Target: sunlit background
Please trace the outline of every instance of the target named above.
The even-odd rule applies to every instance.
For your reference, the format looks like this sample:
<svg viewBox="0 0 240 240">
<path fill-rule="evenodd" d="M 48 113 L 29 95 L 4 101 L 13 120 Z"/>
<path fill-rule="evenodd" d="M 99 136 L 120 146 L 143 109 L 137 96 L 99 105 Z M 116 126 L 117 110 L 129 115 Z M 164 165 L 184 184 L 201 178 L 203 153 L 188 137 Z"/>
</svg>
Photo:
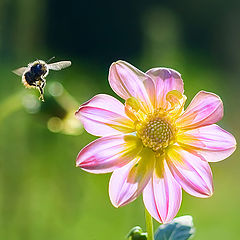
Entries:
<svg viewBox="0 0 240 240">
<path fill-rule="evenodd" d="M 75 159 L 80 149 L 95 138 L 84 131 L 80 123 L 74 119 L 74 112 L 80 104 L 99 93 L 106 93 L 115 96 L 108 83 L 108 68 L 112 62 L 119 59 L 126 60 L 144 71 L 153 67 L 162 66 L 174 68 L 181 73 L 185 84 L 185 93 L 188 97 L 188 103 L 199 90 L 210 91 L 220 95 L 224 102 L 225 116 L 219 124 L 239 138 L 240 129 L 239 124 L 240 112 L 239 108 L 240 72 L 240 1 L 229 0 L 173 1 L 136 0 L 108 1 L 40 0 L 0 0 L 0 151 L 0 239 L 5 240 L 77 240 L 81 239 L 92 240 L 123 240 L 132 226 L 139 225 L 144 228 L 144 211 L 141 198 L 126 206 L 116 210 L 111 204 L 108 195 L 108 183 L 110 175 L 97 175 L 89 174 L 75 167 Z M 238 150 L 229 159 L 211 165 L 214 174 L 215 194 L 209 199 L 198 199 L 184 193 L 182 206 L 177 216 L 189 214 L 193 216 L 196 230 L 195 240 L 213 239 L 220 240 L 239 240 L 240 189 L 239 184 L 240 162 Z M 25 89 L 20 78 L 11 72 L 15 68 L 23 66 L 37 59 L 47 60 L 53 56 L 57 57 L 53 61 L 72 60 L 72 66 L 60 72 L 49 72 L 44 103 L 38 101 L 38 91 L 33 89 Z"/>
</svg>

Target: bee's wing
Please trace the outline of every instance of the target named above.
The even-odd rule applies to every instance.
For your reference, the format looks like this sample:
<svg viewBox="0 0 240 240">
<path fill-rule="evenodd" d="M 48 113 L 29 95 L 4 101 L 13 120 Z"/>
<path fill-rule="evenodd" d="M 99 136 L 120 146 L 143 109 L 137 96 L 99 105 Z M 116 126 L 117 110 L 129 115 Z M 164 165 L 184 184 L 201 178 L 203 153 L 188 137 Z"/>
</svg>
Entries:
<svg viewBox="0 0 240 240">
<path fill-rule="evenodd" d="M 69 67 L 71 65 L 71 61 L 62 61 L 58 62 L 50 64 L 47 65 L 49 69 L 54 70 L 59 70 Z"/>
<path fill-rule="evenodd" d="M 22 76 L 25 71 L 26 71 L 27 67 L 22 67 L 17 69 L 16 69 L 12 71 L 14 73 L 19 76 Z"/>
</svg>

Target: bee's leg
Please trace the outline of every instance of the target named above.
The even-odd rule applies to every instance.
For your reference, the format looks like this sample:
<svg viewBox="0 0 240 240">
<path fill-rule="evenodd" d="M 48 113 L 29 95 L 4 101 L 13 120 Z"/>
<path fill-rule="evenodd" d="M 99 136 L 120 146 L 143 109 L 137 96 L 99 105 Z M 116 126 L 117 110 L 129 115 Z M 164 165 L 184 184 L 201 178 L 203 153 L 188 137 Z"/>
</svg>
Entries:
<svg viewBox="0 0 240 240">
<path fill-rule="evenodd" d="M 44 103 L 44 95 L 43 97 L 44 93 L 44 88 L 46 84 L 46 80 L 43 78 L 41 78 L 41 82 L 40 83 L 37 87 L 39 89 L 40 95 L 39 100 L 42 100 Z"/>
<path fill-rule="evenodd" d="M 44 79 L 42 79 L 41 86 L 43 90 L 46 85 L 46 80 Z"/>
<path fill-rule="evenodd" d="M 38 89 L 40 93 L 39 101 L 40 100 L 44 102 L 44 98 L 43 93 L 44 95 L 44 90 L 42 86 L 38 85 L 37 86 Z"/>
</svg>

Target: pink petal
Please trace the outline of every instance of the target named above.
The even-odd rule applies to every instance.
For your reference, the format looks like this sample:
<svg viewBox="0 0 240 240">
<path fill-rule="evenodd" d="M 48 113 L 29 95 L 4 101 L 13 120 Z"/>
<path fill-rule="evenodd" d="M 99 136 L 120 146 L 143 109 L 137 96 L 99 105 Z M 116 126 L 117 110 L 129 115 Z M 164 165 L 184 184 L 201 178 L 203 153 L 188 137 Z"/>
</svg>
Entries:
<svg viewBox="0 0 240 240">
<path fill-rule="evenodd" d="M 164 165 L 160 171 L 162 171 L 162 176 L 158 176 L 157 172 L 155 171 L 152 178 L 148 184 L 145 188 L 143 192 L 143 197 L 144 203 L 148 211 L 157 221 L 161 223 L 165 223 L 171 221 L 176 215 L 180 207 L 182 198 L 182 194 L 181 187 L 176 181 L 173 177 L 164 159 L 162 165 Z"/>
<path fill-rule="evenodd" d="M 78 119 L 83 123 L 85 129 L 91 134 L 98 136 L 106 136 L 123 133 L 129 133 L 134 131 L 134 125 L 133 121 L 128 118 L 125 113 L 124 106 L 121 102 L 116 99 L 115 98 L 105 94 L 100 94 L 95 96 L 87 102 L 80 106 L 79 110 L 75 114 Z"/>
<path fill-rule="evenodd" d="M 169 91 L 176 90 L 180 92 L 181 93 L 183 93 L 184 89 L 183 88 L 183 81 L 182 81 L 180 73 L 174 70 L 167 68 L 154 68 L 149 70 L 145 73 L 148 75 L 154 80 L 156 88 L 156 93 L 157 103 L 156 108 L 161 107 L 167 109 L 169 106 L 170 108 L 169 104 L 166 99 L 166 96 Z"/>
<path fill-rule="evenodd" d="M 217 95 L 203 91 L 200 91 L 194 98 L 181 117 L 180 116 L 176 122 L 177 125 L 183 129 L 190 129 L 204 126 L 213 124 L 219 121 L 223 116 L 223 104 L 221 100 Z"/>
<path fill-rule="evenodd" d="M 186 192 L 194 196 L 199 197 L 205 198 L 211 196 L 213 192 L 212 173 L 209 164 L 203 159 L 199 156 L 197 156 L 187 151 L 181 147 L 174 145 L 168 150 L 167 157 L 167 162 L 170 169 L 174 177 Z"/>
<path fill-rule="evenodd" d="M 92 142 L 82 149 L 77 156 L 76 165 L 86 171 L 93 173 L 105 173 L 110 172 L 125 165 L 135 158 L 140 151 L 142 147 L 141 143 L 136 136 L 130 135 L 117 135 L 113 136 L 109 136 L 100 138 Z"/>
<path fill-rule="evenodd" d="M 233 153 L 236 148 L 236 141 L 232 134 L 229 133 L 217 125 L 213 124 L 214 125 L 207 126 L 186 131 L 179 134 L 177 139 L 178 143 L 193 147 L 196 152 L 204 157 L 207 161 L 214 162 L 222 160 L 228 157 Z"/>
<path fill-rule="evenodd" d="M 122 206 L 133 201 L 140 195 L 152 176 L 154 165 L 155 160 L 154 153 L 150 149 L 144 148 L 142 151 L 135 159 L 125 166 L 121 168 L 114 171 L 111 177 L 109 185 L 109 193 L 112 204 L 116 207 Z"/>
<path fill-rule="evenodd" d="M 110 85 L 117 95 L 126 100 L 131 97 L 135 97 L 140 103 L 142 107 L 142 111 L 146 112 L 150 112 L 153 110 L 153 106 L 155 99 L 155 88 L 153 80 L 147 75 L 128 63 L 123 61 L 117 61 L 111 65 L 109 72 L 109 81 Z"/>
</svg>

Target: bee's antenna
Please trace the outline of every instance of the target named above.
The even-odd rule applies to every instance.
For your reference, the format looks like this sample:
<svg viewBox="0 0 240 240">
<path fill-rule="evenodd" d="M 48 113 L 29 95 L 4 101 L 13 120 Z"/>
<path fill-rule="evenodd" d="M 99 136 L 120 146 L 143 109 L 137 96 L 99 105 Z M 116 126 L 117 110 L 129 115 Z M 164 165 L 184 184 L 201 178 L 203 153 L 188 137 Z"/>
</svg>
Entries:
<svg viewBox="0 0 240 240">
<path fill-rule="evenodd" d="M 48 63 L 56 57 L 55 56 L 51 57 L 48 61 L 47 59 L 47 63 Z"/>
</svg>

